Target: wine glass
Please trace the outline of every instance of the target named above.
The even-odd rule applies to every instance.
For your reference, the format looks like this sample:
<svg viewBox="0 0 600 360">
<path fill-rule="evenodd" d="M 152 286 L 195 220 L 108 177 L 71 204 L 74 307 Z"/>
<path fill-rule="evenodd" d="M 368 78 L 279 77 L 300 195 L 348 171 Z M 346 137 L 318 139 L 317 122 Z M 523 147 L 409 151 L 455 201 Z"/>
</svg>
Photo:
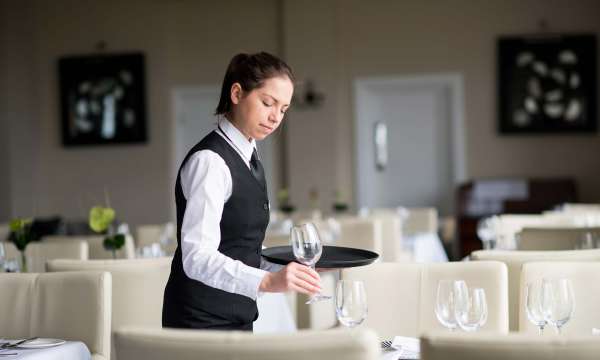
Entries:
<svg viewBox="0 0 600 360">
<path fill-rule="evenodd" d="M 345 280 L 339 280 L 337 283 L 335 301 L 337 318 L 341 324 L 347 327 L 352 328 L 362 323 L 366 319 L 368 311 L 366 294 L 363 282 L 361 281 Z"/>
<path fill-rule="evenodd" d="M 322 253 L 322 244 L 317 230 L 315 224 L 308 222 L 292 227 L 291 232 L 292 247 L 294 255 L 299 262 L 314 269 L 316 264 L 320 258 Z M 332 297 L 317 293 L 308 300 L 305 304 L 310 304 L 318 301 L 330 299 Z"/>
<path fill-rule="evenodd" d="M 449 280 L 440 280 L 438 283 L 436 298 L 435 314 L 439 322 L 445 327 L 453 331 L 457 328 L 456 319 L 454 313 L 454 307 L 455 299 L 453 289 L 453 281 Z"/>
<path fill-rule="evenodd" d="M 483 249 L 488 250 L 494 249 L 496 246 L 496 235 L 494 231 L 494 217 L 488 217 L 482 219 L 478 221 L 477 226 L 477 234 L 482 243 Z"/>
<path fill-rule="evenodd" d="M 469 332 L 477 331 L 480 327 L 484 325 L 487 320 L 487 303 L 484 289 L 478 288 L 469 289 L 464 281 L 458 281 L 454 283 L 455 299 L 455 312 L 456 322 L 462 330 Z"/>
<path fill-rule="evenodd" d="M 574 311 L 575 304 L 574 295 L 570 280 L 565 278 L 560 278 L 558 279 L 543 279 L 542 284 L 542 295 L 541 299 L 542 303 L 542 311 L 546 320 L 557 328 L 557 334 L 561 334 L 561 329 L 563 325 L 569 321 Z"/>
<path fill-rule="evenodd" d="M 539 334 L 542 335 L 544 328 L 547 323 L 542 310 L 541 295 L 542 295 L 541 288 L 541 281 L 536 282 L 527 284 L 525 290 L 526 290 L 525 294 L 526 312 L 528 320 L 532 323 L 539 328 Z"/>
</svg>

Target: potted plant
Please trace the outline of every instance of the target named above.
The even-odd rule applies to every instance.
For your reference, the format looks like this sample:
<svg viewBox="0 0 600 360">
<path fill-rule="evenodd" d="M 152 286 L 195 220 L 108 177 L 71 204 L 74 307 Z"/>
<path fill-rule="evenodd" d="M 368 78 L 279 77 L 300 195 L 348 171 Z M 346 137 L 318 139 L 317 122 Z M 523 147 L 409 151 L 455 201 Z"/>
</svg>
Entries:
<svg viewBox="0 0 600 360">
<path fill-rule="evenodd" d="M 112 252 L 113 259 L 116 259 L 116 252 L 124 246 L 125 242 L 125 234 L 116 233 L 113 223 L 115 219 L 115 213 L 114 209 L 107 207 L 95 206 L 90 210 L 89 219 L 89 225 L 92 230 L 97 233 L 106 234 L 103 244 L 105 249 Z"/>
<path fill-rule="evenodd" d="M 336 190 L 335 193 L 333 208 L 334 213 L 338 214 L 345 213 L 349 208 L 348 204 L 343 200 L 343 198 L 342 194 L 340 190 Z"/>
<path fill-rule="evenodd" d="M 11 220 L 9 225 L 10 229 L 13 233 L 13 242 L 19 251 L 21 256 L 22 268 L 22 272 L 27 272 L 27 263 L 25 254 L 25 250 L 27 246 L 32 240 L 32 234 L 31 229 L 32 219 L 16 218 Z"/>
</svg>

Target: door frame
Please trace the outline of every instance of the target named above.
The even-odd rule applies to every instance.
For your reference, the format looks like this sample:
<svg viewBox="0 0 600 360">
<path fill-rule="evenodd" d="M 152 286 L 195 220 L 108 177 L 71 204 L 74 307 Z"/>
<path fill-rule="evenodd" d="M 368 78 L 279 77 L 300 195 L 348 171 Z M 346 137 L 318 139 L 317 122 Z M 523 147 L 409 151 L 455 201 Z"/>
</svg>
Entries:
<svg viewBox="0 0 600 360">
<path fill-rule="evenodd" d="M 449 127 L 451 131 L 451 139 L 452 178 L 454 187 L 466 180 L 466 146 L 465 142 L 466 136 L 466 130 L 464 124 L 464 93 L 463 78 L 460 73 L 442 73 L 433 74 L 402 76 L 391 76 L 359 77 L 354 80 L 353 88 L 354 92 L 354 138 L 353 149 L 355 174 L 354 189 L 354 195 L 357 207 L 365 206 L 361 203 L 361 181 L 359 165 L 359 126 L 360 120 L 368 115 L 365 105 L 358 101 L 370 92 L 382 87 L 394 86 L 401 90 L 409 92 L 412 90 L 416 91 L 425 87 L 437 91 L 448 91 L 450 99 L 449 104 Z"/>
</svg>

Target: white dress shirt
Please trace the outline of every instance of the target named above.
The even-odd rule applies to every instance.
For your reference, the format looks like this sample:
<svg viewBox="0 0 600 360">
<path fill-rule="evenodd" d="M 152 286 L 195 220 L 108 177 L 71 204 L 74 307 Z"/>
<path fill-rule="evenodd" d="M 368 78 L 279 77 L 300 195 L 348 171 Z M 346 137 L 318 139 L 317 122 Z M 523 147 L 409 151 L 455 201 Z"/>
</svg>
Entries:
<svg viewBox="0 0 600 360">
<path fill-rule="evenodd" d="M 233 259 L 218 251 L 220 240 L 220 223 L 224 205 L 232 194 L 232 179 L 230 170 L 221 156 L 210 150 L 201 150 L 192 155 L 181 170 L 180 179 L 184 196 L 187 202 L 181 229 L 181 246 L 183 266 L 184 271 L 189 278 L 199 281 L 209 286 L 255 299 L 259 296 L 258 288 L 267 271 L 277 271 L 283 267 L 261 259 L 260 270 Z M 250 167 L 250 160 L 256 144 L 254 140 L 249 141 L 235 126 L 226 119 L 220 119 L 219 124 L 220 129 L 216 130 Z"/>
</svg>

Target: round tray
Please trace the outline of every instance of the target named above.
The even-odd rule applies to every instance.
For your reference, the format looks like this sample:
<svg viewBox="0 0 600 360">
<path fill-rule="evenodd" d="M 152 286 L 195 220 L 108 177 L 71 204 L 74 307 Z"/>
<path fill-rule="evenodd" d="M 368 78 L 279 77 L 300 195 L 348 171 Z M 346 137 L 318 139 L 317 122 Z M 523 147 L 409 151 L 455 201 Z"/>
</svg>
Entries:
<svg viewBox="0 0 600 360">
<path fill-rule="evenodd" d="M 376 253 L 371 251 L 360 249 L 344 247 L 328 246 L 324 246 L 320 260 L 316 264 L 316 268 L 342 268 L 364 266 L 372 263 L 380 256 Z M 267 260 L 274 263 L 284 265 L 296 260 L 291 246 L 278 246 L 262 250 L 262 256 Z"/>
</svg>

